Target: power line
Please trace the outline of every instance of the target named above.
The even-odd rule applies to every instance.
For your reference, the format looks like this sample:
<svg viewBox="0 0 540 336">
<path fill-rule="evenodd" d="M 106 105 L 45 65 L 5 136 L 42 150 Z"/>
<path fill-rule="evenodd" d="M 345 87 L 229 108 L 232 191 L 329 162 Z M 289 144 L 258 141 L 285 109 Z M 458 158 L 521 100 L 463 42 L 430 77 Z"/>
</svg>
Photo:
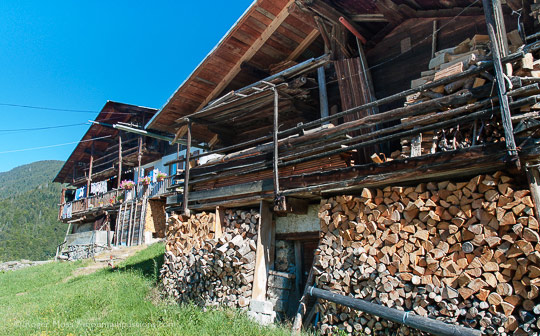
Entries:
<svg viewBox="0 0 540 336">
<path fill-rule="evenodd" d="M 81 143 L 98 140 L 111 137 L 113 136 L 109 135 L 108 136 L 104 136 L 90 139 L 72 142 L 59 144 L 44 146 L 36 147 L 21 149 L 5 151 L 0 152 L 0 154 L 4 154 L 18 152 L 28 151 L 42 149 L 57 147 L 68 145 Z"/>
<path fill-rule="evenodd" d="M 74 124 L 60 125 L 31 128 L 8 129 L 0 129 L 0 132 L 10 132 L 27 131 L 44 130 L 62 128 L 71 127 L 75 126 L 88 125 L 88 123 L 78 123 Z"/>
<path fill-rule="evenodd" d="M 8 129 L 0 129 L 0 135 L 5 135 L 9 134 L 10 135 L 12 134 L 28 132 L 45 130 L 63 128 L 76 126 L 89 125 L 89 121 L 84 123 L 80 123 L 63 125 L 57 125 L 41 127 L 31 128 Z M 103 122 L 108 122 L 121 120 L 123 118 L 116 116 L 118 117 L 113 117 L 100 120 L 98 121 Z"/>
<path fill-rule="evenodd" d="M 68 109 L 49 107 L 38 106 L 28 105 L 17 104 L 7 103 L 0 103 L 0 106 L 14 107 L 21 108 L 35 109 L 42 110 L 56 111 L 63 112 L 85 113 L 101 113 L 101 111 L 85 110 L 72 109 Z M 125 112 L 106 112 L 110 114 L 127 115 L 132 115 L 137 113 Z"/>
</svg>

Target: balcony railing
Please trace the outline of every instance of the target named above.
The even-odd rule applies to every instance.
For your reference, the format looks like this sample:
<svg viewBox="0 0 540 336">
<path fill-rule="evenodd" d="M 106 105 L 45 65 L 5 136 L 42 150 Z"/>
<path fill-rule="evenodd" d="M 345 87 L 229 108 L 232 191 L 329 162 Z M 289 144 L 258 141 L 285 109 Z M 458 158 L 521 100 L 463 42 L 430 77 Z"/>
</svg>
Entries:
<svg viewBox="0 0 540 336">
<path fill-rule="evenodd" d="M 59 219 L 67 219 L 71 218 L 72 214 L 75 214 L 93 209 L 112 207 L 119 204 L 121 198 L 126 201 L 130 201 L 134 199 L 140 199 L 144 197 L 151 198 L 171 192 L 167 189 L 171 186 L 172 177 L 166 177 L 163 181 L 152 183 L 146 186 L 138 184 L 136 188 L 132 190 L 115 189 L 102 194 L 96 195 L 70 202 L 60 204 Z M 64 209 L 71 204 L 71 211 L 65 213 Z"/>
</svg>

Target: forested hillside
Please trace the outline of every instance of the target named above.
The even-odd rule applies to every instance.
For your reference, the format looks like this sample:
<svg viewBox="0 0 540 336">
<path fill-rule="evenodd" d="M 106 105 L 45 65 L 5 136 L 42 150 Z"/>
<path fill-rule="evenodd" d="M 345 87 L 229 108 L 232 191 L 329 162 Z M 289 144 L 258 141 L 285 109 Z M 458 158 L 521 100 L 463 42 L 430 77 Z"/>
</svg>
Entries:
<svg viewBox="0 0 540 336">
<path fill-rule="evenodd" d="M 7 172 L 0 173 L 0 261 L 23 259 L 38 260 L 44 260 L 54 256 L 57 245 L 64 239 L 66 225 L 58 222 L 58 204 L 62 185 L 50 182 L 64 163 L 60 161 L 39 161 L 21 166 Z"/>
</svg>

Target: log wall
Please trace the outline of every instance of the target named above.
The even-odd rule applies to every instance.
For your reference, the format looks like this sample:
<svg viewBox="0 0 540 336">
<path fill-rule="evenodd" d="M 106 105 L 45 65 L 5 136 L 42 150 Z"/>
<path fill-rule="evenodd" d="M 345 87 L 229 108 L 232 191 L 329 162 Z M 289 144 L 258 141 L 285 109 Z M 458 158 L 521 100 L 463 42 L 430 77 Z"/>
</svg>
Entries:
<svg viewBox="0 0 540 336">
<path fill-rule="evenodd" d="M 314 265 L 315 282 L 317 287 L 418 314 L 479 329 L 488 334 L 532 334 L 539 331 L 538 286 L 540 282 L 540 257 L 539 228 L 529 190 L 501 171 L 490 175 L 479 175 L 469 180 L 420 184 L 412 187 L 390 186 L 383 189 L 363 189 L 361 196 L 339 196 L 323 200 L 319 211 L 321 238 Z M 401 335 L 415 332 L 400 325 L 375 318 L 329 302 L 323 302 L 317 308 L 321 315 L 320 327 L 323 334 L 335 333 L 339 328 L 351 333 L 384 334 L 397 331 Z"/>
</svg>

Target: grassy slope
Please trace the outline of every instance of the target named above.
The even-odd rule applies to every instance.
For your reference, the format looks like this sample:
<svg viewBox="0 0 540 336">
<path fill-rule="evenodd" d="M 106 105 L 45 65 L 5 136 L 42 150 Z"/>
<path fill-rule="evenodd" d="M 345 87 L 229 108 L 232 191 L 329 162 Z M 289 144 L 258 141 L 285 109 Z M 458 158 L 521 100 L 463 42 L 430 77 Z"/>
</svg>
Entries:
<svg viewBox="0 0 540 336">
<path fill-rule="evenodd" d="M 13 272 L 0 273 L 0 331 L 0 335 L 181 335 L 284 335 L 291 333 L 287 330 L 279 328 L 262 328 L 248 320 L 245 315 L 231 310 L 210 310 L 204 313 L 200 308 L 189 306 L 167 305 L 157 298 L 155 286 L 158 278 L 159 268 L 163 259 L 164 248 L 162 244 L 155 244 L 125 261 L 117 270 L 104 269 L 90 275 L 77 277 L 64 282 L 74 269 L 82 266 L 82 262 L 72 263 L 54 263 Z"/>
</svg>

